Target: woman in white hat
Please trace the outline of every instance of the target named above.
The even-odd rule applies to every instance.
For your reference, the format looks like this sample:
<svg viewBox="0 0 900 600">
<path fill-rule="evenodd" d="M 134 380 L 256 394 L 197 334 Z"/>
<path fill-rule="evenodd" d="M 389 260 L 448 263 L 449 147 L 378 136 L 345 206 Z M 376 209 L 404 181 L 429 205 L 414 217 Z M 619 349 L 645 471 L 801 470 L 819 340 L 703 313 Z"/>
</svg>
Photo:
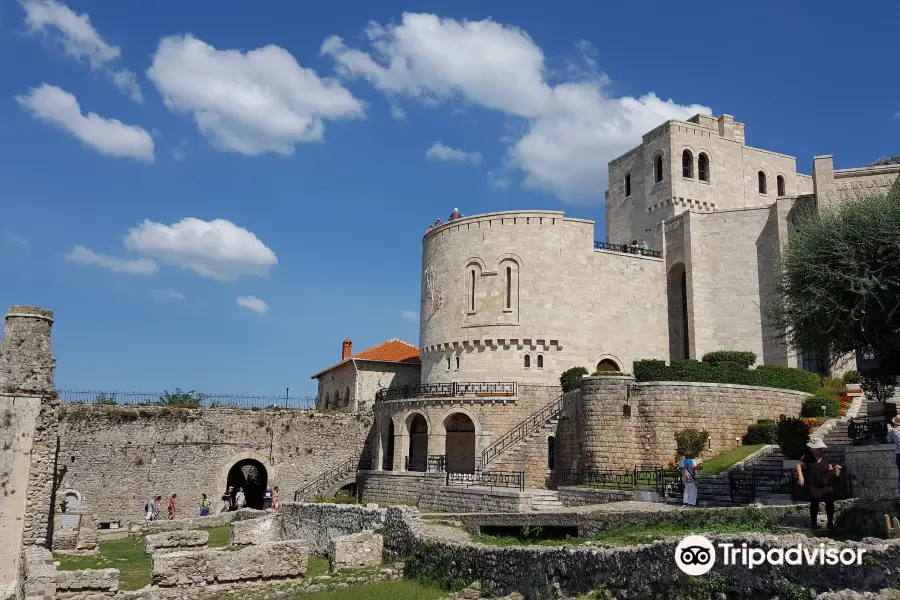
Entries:
<svg viewBox="0 0 900 600">
<path fill-rule="evenodd" d="M 888 433 L 887 434 L 887 439 L 888 443 L 892 443 L 894 445 L 895 453 L 895 458 L 899 474 L 900 472 L 900 416 L 895 416 L 892 421 L 893 422 L 887 424 Z M 900 477 L 898 477 L 898 489 L 900 489 Z"/>
<path fill-rule="evenodd" d="M 807 445 L 810 450 L 798 463 L 796 469 L 800 486 L 806 486 L 810 497 L 810 507 L 811 527 L 814 531 L 819 528 L 817 520 L 820 503 L 824 503 L 827 517 L 827 526 L 829 530 L 833 529 L 834 503 L 834 490 L 832 486 L 832 479 L 840 474 L 840 466 L 832 464 L 823 451 L 827 447 L 821 438 L 811 438 Z"/>
</svg>

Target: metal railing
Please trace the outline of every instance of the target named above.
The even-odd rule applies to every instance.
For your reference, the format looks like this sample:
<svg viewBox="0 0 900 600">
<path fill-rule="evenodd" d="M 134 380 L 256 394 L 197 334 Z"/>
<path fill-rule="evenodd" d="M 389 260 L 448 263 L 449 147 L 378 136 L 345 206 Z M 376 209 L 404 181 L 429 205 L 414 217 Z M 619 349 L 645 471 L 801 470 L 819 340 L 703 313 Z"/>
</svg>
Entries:
<svg viewBox="0 0 900 600">
<path fill-rule="evenodd" d="M 228 394 L 212 394 L 192 392 L 153 393 L 125 391 L 63 390 L 57 390 L 61 402 L 105 405 L 178 406 L 212 408 L 278 408 L 308 410 L 315 408 L 315 397 L 238 395 Z"/>
<path fill-rule="evenodd" d="M 502 454 L 506 449 L 523 440 L 536 430 L 541 428 L 550 420 L 561 415 L 563 408 L 563 394 L 530 415 L 482 451 L 482 466 L 486 468 L 491 462 Z"/>
<path fill-rule="evenodd" d="M 500 488 L 514 488 L 524 492 L 525 486 L 525 482 L 524 471 L 477 471 L 473 473 L 454 472 L 448 471 L 446 475 L 446 486 L 454 486 Z"/>
<path fill-rule="evenodd" d="M 888 419 L 883 416 L 856 417 L 848 420 L 848 435 L 853 445 L 880 444 L 887 443 L 887 425 Z"/>
<path fill-rule="evenodd" d="M 383 389 L 376 392 L 376 402 L 417 398 L 483 397 L 508 397 L 515 396 L 517 392 L 517 384 L 513 382 L 452 382 L 450 383 L 420 384 L 413 384 Z"/>
<path fill-rule="evenodd" d="M 346 460 L 334 467 L 322 472 L 313 479 L 294 492 L 294 501 L 299 502 L 307 500 L 315 493 L 320 491 L 327 486 L 339 481 L 367 466 L 364 462 L 357 458 L 352 458 Z"/>
<path fill-rule="evenodd" d="M 605 242 L 594 241 L 594 248 L 597 249 L 609 250 L 623 253 L 661 258 L 662 256 L 662 252 L 658 250 L 644 249 L 640 245 L 616 244 Z"/>
<path fill-rule="evenodd" d="M 809 501 L 810 497 L 806 486 L 801 487 L 794 468 L 777 473 L 753 470 L 746 472 L 732 472 L 729 476 L 730 497 L 733 502 L 747 504 L 754 503 L 762 494 L 780 494 L 789 495 L 792 501 L 797 502 Z M 852 497 L 852 482 L 849 468 L 842 465 L 840 476 L 832 476 L 829 483 L 833 489 L 833 500 L 840 500 Z"/>
<path fill-rule="evenodd" d="M 657 467 L 637 466 L 632 469 L 606 470 L 588 469 L 563 471 L 560 475 L 560 482 L 564 485 L 583 485 L 613 490 L 631 491 L 638 487 L 652 488 L 660 495 L 667 498 L 678 497 L 683 494 L 683 483 L 680 473 L 676 470 Z"/>
</svg>

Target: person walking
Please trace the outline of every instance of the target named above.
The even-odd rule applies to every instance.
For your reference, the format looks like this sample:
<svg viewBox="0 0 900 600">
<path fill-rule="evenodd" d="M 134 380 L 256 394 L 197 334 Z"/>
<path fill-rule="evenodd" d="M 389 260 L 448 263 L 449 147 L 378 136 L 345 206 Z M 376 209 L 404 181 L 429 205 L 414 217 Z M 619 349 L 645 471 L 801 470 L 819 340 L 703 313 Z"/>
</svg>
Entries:
<svg viewBox="0 0 900 600">
<path fill-rule="evenodd" d="M 161 495 L 157 495 L 154 499 L 153 510 L 153 515 L 152 520 L 159 520 L 161 509 L 161 505 L 162 499 Z"/>
<path fill-rule="evenodd" d="M 246 498 L 242 487 L 240 487 L 235 497 L 235 503 L 238 510 L 243 509 L 246 505 Z"/>
<path fill-rule="evenodd" d="M 229 486 L 226 491 L 221 498 L 224 503 L 224 505 L 221 512 L 227 512 L 233 510 L 234 506 L 234 490 L 233 486 Z"/>
<path fill-rule="evenodd" d="M 698 489 L 697 471 L 702 470 L 702 465 L 697 458 L 696 460 L 691 453 L 686 453 L 679 465 L 682 477 L 684 491 L 683 492 L 683 506 L 697 507 Z"/>
<path fill-rule="evenodd" d="M 266 491 L 265 489 L 264 495 L 263 510 L 270 509 L 272 507 L 273 497 L 273 493 L 271 488 L 267 486 Z"/>
<path fill-rule="evenodd" d="M 892 421 L 892 423 L 887 424 L 888 433 L 887 438 L 888 443 L 893 443 L 895 451 L 895 458 L 898 471 L 898 491 L 900 491 L 900 416 L 895 416 Z"/>
<path fill-rule="evenodd" d="M 203 493 L 201 502 L 200 515 L 201 517 L 209 515 L 210 511 L 210 502 L 207 497 L 207 494 Z"/>
<path fill-rule="evenodd" d="M 153 519 L 155 499 L 156 498 L 152 497 L 146 502 L 145 506 L 146 520 L 151 522 Z"/>
<path fill-rule="evenodd" d="M 840 475 L 841 466 L 832 464 L 823 451 L 827 447 L 821 438 L 813 438 L 807 444 L 810 450 L 798 463 L 796 467 L 800 487 L 806 487 L 810 497 L 810 507 L 811 529 L 818 530 L 818 516 L 820 504 L 824 502 L 827 518 L 827 528 L 831 531 L 834 527 L 833 521 L 834 513 L 834 497 L 833 478 Z"/>
<path fill-rule="evenodd" d="M 174 520 L 176 512 L 176 500 L 177 494 L 173 493 L 170 499 L 168 507 L 168 520 Z"/>
</svg>

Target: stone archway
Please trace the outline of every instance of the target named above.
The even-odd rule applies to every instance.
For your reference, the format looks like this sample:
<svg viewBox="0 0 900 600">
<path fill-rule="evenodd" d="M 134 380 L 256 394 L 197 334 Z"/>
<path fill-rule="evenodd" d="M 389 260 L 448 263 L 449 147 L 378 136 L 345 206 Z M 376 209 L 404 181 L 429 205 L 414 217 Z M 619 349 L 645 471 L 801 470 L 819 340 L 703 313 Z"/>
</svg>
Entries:
<svg viewBox="0 0 900 600">
<path fill-rule="evenodd" d="M 233 487 L 236 494 L 242 488 L 245 495 L 248 508 L 263 509 L 263 498 L 268 482 L 268 472 L 264 465 L 258 460 L 249 457 L 236 462 L 229 470 L 226 487 Z"/>
<path fill-rule="evenodd" d="M 474 473 L 476 469 L 476 430 L 474 421 L 466 414 L 461 412 L 454 412 L 443 421 L 446 433 L 445 442 L 446 470 L 454 472 Z"/>
<path fill-rule="evenodd" d="M 407 424 L 409 439 L 408 465 L 406 470 L 411 471 L 419 471 L 423 472 L 427 470 L 428 442 L 428 424 L 424 416 L 420 413 L 413 413 L 407 420 Z"/>
</svg>

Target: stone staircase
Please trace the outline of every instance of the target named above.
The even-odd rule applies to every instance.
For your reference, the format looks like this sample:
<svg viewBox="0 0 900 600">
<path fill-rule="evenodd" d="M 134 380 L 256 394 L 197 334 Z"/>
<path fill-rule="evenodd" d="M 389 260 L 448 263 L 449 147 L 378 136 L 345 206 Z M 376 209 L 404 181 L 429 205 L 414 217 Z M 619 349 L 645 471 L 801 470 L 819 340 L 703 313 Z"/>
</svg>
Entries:
<svg viewBox="0 0 900 600">
<path fill-rule="evenodd" d="M 548 511 L 559 510 L 565 507 L 559 499 L 559 494 L 556 490 L 536 489 L 526 489 L 532 496 L 532 511 Z"/>
<path fill-rule="evenodd" d="M 526 435 L 508 447 L 483 470 L 488 471 L 528 471 L 529 460 L 528 447 L 535 439 L 543 440 L 547 434 L 553 435 L 555 432 L 561 416 L 556 416 L 549 419 L 539 427 L 532 430 Z M 540 450 L 541 456 L 546 462 L 546 447 L 542 442 Z"/>
</svg>

